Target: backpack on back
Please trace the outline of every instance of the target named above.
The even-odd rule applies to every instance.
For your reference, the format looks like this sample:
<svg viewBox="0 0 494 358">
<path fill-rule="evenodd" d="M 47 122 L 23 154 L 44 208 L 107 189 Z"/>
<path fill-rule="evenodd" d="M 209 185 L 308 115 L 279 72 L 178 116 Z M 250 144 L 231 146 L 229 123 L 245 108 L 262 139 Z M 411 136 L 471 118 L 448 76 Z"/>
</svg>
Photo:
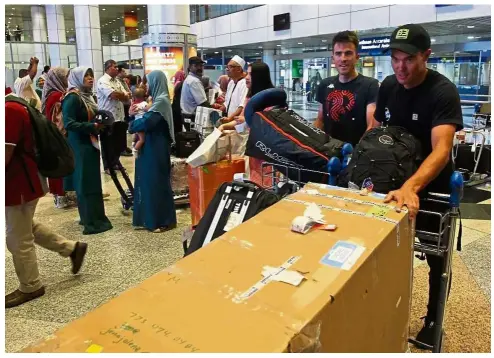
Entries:
<svg viewBox="0 0 494 358">
<path fill-rule="evenodd" d="M 29 105 L 26 101 L 18 97 L 8 96 L 5 102 L 14 102 L 23 105 L 27 110 L 29 114 L 33 132 L 35 151 L 35 160 L 40 174 L 48 178 L 62 178 L 73 173 L 75 166 L 75 160 L 73 152 L 66 139 L 54 123 L 50 122 L 43 114 L 33 107 Z"/>
<path fill-rule="evenodd" d="M 403 127 L 381 127 L 375 128 L 365 133 L 355 148 L 348 166 L 343 170 L 339 176 L 338 181 L 338 186 L 348 187 L 350 182 L 356 185 L 360 188 L 366 179 L 370 178 L 373 185 L 373 191 L 386 194 L 390 191 L 399 189 L 417 170 L 422 160 L 421 147 L 420 142 Z"/>
</svg>

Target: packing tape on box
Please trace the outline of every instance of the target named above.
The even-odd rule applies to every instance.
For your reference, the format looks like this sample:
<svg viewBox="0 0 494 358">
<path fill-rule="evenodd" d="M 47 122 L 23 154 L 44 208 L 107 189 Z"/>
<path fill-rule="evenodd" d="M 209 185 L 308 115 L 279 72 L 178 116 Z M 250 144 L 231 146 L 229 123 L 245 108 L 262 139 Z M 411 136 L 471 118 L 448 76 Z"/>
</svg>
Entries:
<svg viewBox="0 0 494 358">
<path fill-rule="evenodd" d="M 349 202 L 356 204 L 368 205 L 373 206 L 379 207 L 385 209 L 394 210 L 394 206 L 388 204 L 373 202 L 375 201 L 368 201 L 354 198 L 350 198 L 336 195 L 320 193 L 314 189 L 303 189 L 298 192 L 303 193 L 309 195 L 320 197 L 322 197 Z"/>
<path fill-rule="evenodd" d="M 397 242 L 399 247 L 400 237 L 400 228 L 398 220 L 391 219 L 386 217 L 373 215 L 368 213 L 358 212 L 353 210 L 333 207 L 331 206 L 319 204 L 315 203 L 318 207 L 329 210 L 358 216 L 377 220 L 392 224 L 396 227 Z M 313 204 L 302 200 L 293 199 L 286 197 L 281 200 L 285 201 L 290 202 L 301 204 L 307 206 Z"/>
</svg>

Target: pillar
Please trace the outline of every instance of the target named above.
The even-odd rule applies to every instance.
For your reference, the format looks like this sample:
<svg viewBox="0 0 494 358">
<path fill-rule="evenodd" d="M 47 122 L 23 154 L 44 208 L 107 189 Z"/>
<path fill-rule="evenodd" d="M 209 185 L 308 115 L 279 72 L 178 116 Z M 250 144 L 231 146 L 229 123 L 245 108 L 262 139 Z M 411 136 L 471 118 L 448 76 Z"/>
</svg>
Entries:
<svg viewBox="0 0 494 358">
<path fill-rule="evenodd" d="M 173 87 L 171 80 L 178 70 L 186 70 L 188 58 L 197 55 L 197 36 L 190 33 L 190 20 L 189 5 L 147 5 L 148 17 L 148 35 L 143 37 L 144 70 L 146 74 L 155 69 L 161 69 L 167 76 L 170 95 L 173 98 Z"/>
<path fill-rule="evenodd" d="M 38 68 L 38 72 L 41 73 L 44 65 L 48 63 L 46 54 L 45 53 L 45 44 L 35 44 L 38 43 L 47 43 L 46 17 L 44 8 L 41 6 L 32 6 L 31 9 L 32 31 L 33 35 L 33 42 L 35 42 L 34 49 L 34 56 L 39 59 Z"/>
<path fill-rule="evenodd" d="M 274 50 L 263 50 L 263 56 L 262 58 L 264 63 L 266 63 L 269 67 L 271 80 L 274 86 L 277 87 L 278 85 L 276 82 L 276 69 L 274 57 Z"/>
<path fill-rule="evenodd" d="M 48 45 L 48 50 L 50 58 L 50 65 L 53 67 L 58 66 L 69 67 L 68 54 L 67 47 L 59 44 L 63 44 L 67 42 L 66 35 L 65 20 L 62 5 L 45 5 L 48 31 L 48 41 L 51 43 L 57 43 Z"/>
<path fill-rule="evenodd" d="M 97 80 L 104 74 L 100 24 L 99 11 L 98 5 L 74 5 L 74 12 L 76 36 L 78 63 L 79 66 L 87 66 L 93 69 L 95 77 L 95 85 L 96 87 Z"/>
</svg>

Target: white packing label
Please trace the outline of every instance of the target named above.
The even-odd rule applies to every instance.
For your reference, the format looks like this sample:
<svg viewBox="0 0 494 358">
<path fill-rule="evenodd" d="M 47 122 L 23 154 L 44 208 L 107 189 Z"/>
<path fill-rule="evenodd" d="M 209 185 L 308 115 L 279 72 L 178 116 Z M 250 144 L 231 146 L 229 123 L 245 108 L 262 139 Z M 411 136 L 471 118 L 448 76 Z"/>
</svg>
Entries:
<svg viewBox="0 0 494 358">
<path fill-rule="evenodd" d="M 326 255 L 320 261 L 322 264 L 342 269 L 343 270 L 350 270 L 361 255 L 365 251 L 365 247 L 353 243 L 342 241 L 338 241 Z"/>
</svg>

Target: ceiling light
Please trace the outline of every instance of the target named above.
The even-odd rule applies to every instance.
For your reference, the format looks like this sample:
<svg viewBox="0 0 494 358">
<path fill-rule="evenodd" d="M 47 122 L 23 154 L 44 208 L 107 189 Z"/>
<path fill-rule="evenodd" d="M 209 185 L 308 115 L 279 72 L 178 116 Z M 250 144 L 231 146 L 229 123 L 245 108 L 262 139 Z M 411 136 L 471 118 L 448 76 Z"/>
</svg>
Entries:
<svg viewBox="0 0 494 358">
<path fill-rule="evenodd" d="M 12 8 L 12 10 L 15 10 L 15 8 Z"/>
<path fill-rule="evenodd" d="M 475 39 L 480 39 L 482 37 L 480 36 L 476 36 Z"/>
<path fill-rule="evenodd" d="M 259 53 L 256 53 L 256 55 L 259 55 Z"/>
<path fill-rule="evenodd" d="M 468 36 L 468 39 L 474 39 L 474 36 Z"/>
<path fill-rule="evenodd" d="M 325 39 L 323 39 L 322 42 L 327 42 L 327 40 Z"/>
<path fill-rule="evenodd" d="M 232 50 L 228 50 L 227 52 L 232 52 Z"/>
<path fill-rule="evenodd" d="M 140 10 L 140 8 L 137 8 L 137 10 Z"/>
<path fill-rule="evenodd" d="M 279 44 L 275 46 L 280 47 L 282 46 Z"/>
<path fill-rule="evenodd" d="M 469 25 L 466 27 L 470 29 L 476 27 L 472 25 Z"/>
<path fill-rule="evenodd" d="M 213 53 L 217 54 L 220 53 L 216 51 Z"/>
<path fill-rule="evenodd" d="M 302 45 L 304 43 L 299 42 L 298 45 Z"/>
<path fill-rule="evenodd" d="M 436 39 L 431 39 L 431 42 L 436 42 Z"/>
<path fill-rule="evenodd" d="M 106 9 L 104 8 L 101 10 L 106 11 Z"/>
<path fill-rule="evenodd" d="M 11 17 L 12 16 L 15 14 L 11 13 Z"/>
<path fill-rule="evenodd" d="M 136 11 L 133 10 L 130 12 L 134 13 Z"/>
</svg>

